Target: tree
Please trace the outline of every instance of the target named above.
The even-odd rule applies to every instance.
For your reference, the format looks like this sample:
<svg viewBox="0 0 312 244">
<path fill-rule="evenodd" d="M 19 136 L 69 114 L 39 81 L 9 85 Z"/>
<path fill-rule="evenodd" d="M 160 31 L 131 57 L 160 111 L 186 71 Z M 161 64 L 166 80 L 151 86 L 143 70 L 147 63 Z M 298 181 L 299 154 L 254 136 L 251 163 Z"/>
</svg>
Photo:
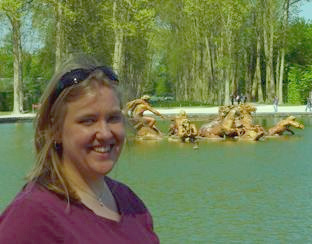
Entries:
<svg viewBox="0 0 312 244">
<path fill-rule="evenodd" d="M 218 105 L 229 104 L 230 95 L 243 93 L 256 102 L 270 102 L 276 93 L 279 97 L 279 101 L 287 101 L 287 88 L 296 86 L 287 86 L 288 73 L 289 67 L 293 64 L 307 65 L 310 56 L 308 23 L 289 22 L 289 15 L 300 0 L 172 0 L 166 1 L 152 0 L 111 0 L 103 1 L 91 0 L 87 2 L 79 0 L 50 0 L 12 1 L 6 0 L 1 2 L 1 11 L 5 17 L 19 16 L 17 20 L 22 21 L 25 14 L 32 16 L 32 28 L 37 28 L 45 46 L 33 53 L 23 52 L 23 56 L 18 56 L 19 39 L 18 27 L 21 23 L 14 24 L 14 50 L 14 60 L 22 62 L 27 80 L 24 85 L 34 92 L 41 89 L 36 82 L 48 79 L 61 61 L 71 54 L 80 53 L 91 54 L 117 71 L 128 97 L 138 97 L 145 93 L 156 94 L 172 93 L 178 101 L 191 101 Z M 23 62 L 18 57 L 25 57 Z"/>
<path fill-rule="evenodd" d="M 12 40 L 13 47 L 14 67 L 14 92 L 13 113 L 23 113 L 23 86 L 22 81 L 23 83 L 22 72 L 22 56 L 21 33 L 21 24 L 22 18 L 25 14 L 29 5 L 28 1 L 8 0 L 2 0 L 0 3 L 0 11 L 6 16 L 9 21 L 11 26 Z"/>
</svg>

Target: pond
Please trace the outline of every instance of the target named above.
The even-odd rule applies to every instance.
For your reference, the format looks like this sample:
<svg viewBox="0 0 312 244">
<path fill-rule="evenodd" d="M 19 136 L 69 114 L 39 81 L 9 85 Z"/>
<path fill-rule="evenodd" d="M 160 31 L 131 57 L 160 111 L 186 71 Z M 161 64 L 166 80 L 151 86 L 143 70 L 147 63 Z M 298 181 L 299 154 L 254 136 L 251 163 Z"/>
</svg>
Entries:
<svg viewBox="0 0 312 244">
<path fill-rule="evenodd" d="M 299 118 L 307 127 L 303 130 L 295 130 L 296 136 L 286 136 L 257 142 L 215 141 L 200 142 L 199 149 L 194 150 L 192 145 L 164 141 L 156 142 L 140 142 L 128 141 L 121 158 L 111 176 L 129 185 L 146 203 L 153 215 L 155 228 L 162 243 L 178 244 L 185 243 L 312 243 L 312 149 L 312 120 L 309 116 Z M 4 209 L 23 184 L 23 177 L 30 168 L 34 159 L 33 154 L 32 123 L 13 123 L 11 124 L 0 124 L 1 143 L 0 154 L 1 187 L 0 210 Z M 268 127 L 277 122 L 280 118 L 257 118 L 257 123 Z M 168 124 L 163 124 L 161 128 L 166 128 Z"/>
</svg>

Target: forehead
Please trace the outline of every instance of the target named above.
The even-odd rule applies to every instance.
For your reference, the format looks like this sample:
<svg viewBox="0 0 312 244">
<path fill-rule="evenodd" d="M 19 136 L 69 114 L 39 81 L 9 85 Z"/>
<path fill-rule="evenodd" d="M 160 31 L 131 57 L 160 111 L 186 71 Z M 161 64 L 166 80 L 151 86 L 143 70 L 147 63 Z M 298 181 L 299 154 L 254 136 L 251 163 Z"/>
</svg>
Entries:
<svg viewBox="0 0 312 244">
<path fill-rule="evenodd" d="M 113 109 L 120 109 L 120 101 L 117 95 L 117 92 L 111 87 L 102 85 L 102 86 L 93 87 L 93 88 L 89 90 L 85 93 L 79 96 L 73 101 L 67 103 L 67 106 L 68 112 L 73 111 L 77 112 L 87 110 L 93 110 L 104 109 L 108 110 Z"/>
</svg>

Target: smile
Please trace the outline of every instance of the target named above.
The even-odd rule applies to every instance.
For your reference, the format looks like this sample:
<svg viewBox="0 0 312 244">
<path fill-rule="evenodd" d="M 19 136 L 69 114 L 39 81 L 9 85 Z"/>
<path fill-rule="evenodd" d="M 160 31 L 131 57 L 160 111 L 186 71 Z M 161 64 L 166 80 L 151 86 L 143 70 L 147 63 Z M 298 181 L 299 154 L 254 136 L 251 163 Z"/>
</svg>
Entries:
<svg viewBox="0 0 312 244">
<path fill-rule="evenodd" d="M 93 149 L 95 152 L 102 153 L 106 153 L 111 151 L 112 147 L 112 145 L 107 145 L 109 146 L 94 146 Z"/>
</svg>

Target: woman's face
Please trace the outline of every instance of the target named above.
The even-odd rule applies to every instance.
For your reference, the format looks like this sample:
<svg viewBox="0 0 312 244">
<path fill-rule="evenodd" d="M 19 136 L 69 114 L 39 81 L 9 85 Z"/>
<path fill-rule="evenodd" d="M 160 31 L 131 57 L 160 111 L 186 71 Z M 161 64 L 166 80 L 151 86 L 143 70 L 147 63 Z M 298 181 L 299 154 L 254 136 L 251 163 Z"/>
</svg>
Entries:
<svg viewBox="0 0 312 244">
<path fill-rule="evenodd" d="M 95 92 L 86 94 L 77 100 L 67 104 L 67 112 L 64 121 L 61 138 L 63 150 L 63 156 L 62 160 L 65 168 L 69 168 L 75 171 L 83 177 L 88 178 L 101 177 L 111 171 L 120 154 L 123 144 L 125 136 L 124 121 L 120 106 L 120 102 L 115 92 L 112 88 L 104 86 L 100 86 Z"/>
</svg>

